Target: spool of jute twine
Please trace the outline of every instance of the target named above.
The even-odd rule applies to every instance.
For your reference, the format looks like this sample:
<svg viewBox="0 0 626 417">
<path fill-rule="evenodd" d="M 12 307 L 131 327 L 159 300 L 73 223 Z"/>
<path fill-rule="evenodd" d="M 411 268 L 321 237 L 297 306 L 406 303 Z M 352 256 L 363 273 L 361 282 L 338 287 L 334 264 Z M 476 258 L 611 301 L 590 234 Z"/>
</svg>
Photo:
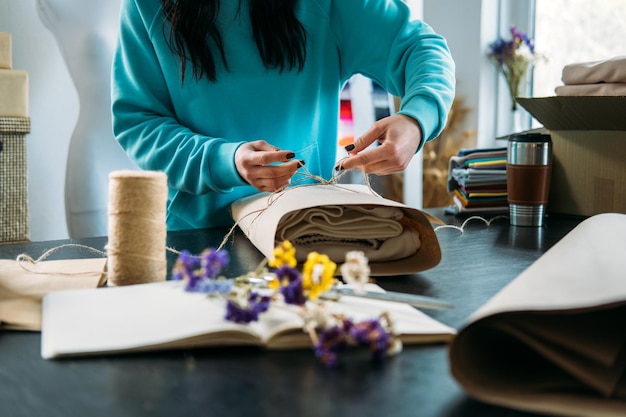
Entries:
<svg viewBox="0 0 626 417">
<path fill-rule="evenodd" d="M 166 223 L 167 177 L 164 173 L 153 171 L 131 171 L 123 170 L 111 172 L 109 178 L 108 232 L 107 255 L 107 266 L 108 286 L 118 286 L 163 281 L 167 278 L 166 245 Z"/>
</svg>

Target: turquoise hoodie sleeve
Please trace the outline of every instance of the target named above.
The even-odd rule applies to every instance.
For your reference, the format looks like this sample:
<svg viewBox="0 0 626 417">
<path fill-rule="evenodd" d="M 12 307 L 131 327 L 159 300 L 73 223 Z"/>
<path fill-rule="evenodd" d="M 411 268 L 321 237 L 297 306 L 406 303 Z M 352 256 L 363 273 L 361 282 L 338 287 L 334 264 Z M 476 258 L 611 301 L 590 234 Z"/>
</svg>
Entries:
<svg viewBox="0 0 626 417">
<path fill-rule="evenodd" d="M 143 2 L 140 9 L 135 0 L 126 0 L 122 3 L 118 43 L 112 67 L 112 93 L 113 133 L 122 147 L 142 169 L 162 171 L 167 174 L 170 188 L 191 194 L 202 194 L 213 191 L 227 192 L 234 187 L 246 184 L 237 172 L 234 162 L 234 152 L 244 142 L 232 142 L 223 138 L 207 136 L 194 131 L 180 123 L 172 102 L 171 83 L 180 83 L 178 60 L 163 41 L 163 19 L 159 1 Z M 170 70 L 167 78 L 164 72 Z M 152 42 L 155 37 L 161 38 Z"/>
<path fill-rule="evenodd" d="M 330 4 L 332 30 L 336 37 L 340 55 L 344 64 L 342 70 L 346 77 L 358 72 L 375 80 L 392 94 L 401 98 L 402 102 L 399 113 L 407 115 L 417 120 L 420 125 L 424 139 L 431 140 L 437 137 L 443 129 L 454 98 L 455 90 L 455 66 L 445 39 L 424 22 L 419 20 L 410 20 L 410 10 L 402 0 L 344 0 L 338 1 L 328 0 Z"/>
</svg>

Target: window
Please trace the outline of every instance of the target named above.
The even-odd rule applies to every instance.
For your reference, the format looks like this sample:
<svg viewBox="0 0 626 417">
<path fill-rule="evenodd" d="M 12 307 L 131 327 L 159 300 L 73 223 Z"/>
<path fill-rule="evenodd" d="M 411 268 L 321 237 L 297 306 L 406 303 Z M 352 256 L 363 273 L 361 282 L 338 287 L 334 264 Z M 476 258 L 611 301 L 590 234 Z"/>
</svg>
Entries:
<svg viewBox="0 0 626 417">
<path fill-rule="evenodd" d="M 604 0 L 591 3 L 587 0 L 536 0 L 535 9 L 535 43 L 538 51 L 548 59 L 535 66 L 533 77 L 533 97 L 553 96 L 555 87 L 562 84 L 561 75 L 563 67 L 567 64 L 602 60 L 626 54 L 626 0 Z"/>
</svg>

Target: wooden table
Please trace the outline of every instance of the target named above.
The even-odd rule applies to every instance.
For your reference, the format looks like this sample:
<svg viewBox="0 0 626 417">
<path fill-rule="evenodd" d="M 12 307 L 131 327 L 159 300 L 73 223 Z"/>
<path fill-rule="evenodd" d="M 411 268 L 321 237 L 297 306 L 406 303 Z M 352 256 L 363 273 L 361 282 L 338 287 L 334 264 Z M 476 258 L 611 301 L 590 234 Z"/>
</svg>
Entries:
<svg viewBox="0 0 626 417">
<path fill-rule="evenodd" d="M 48 417 L 201 416 L 351 416 L 484 417 L 497 416 L 518 417 L 535 415 L 484 404 L 469 398 L 449 373 L 446 345 L 406 346 L 401 355 L 380 363 L 371 363 L 365 354 L 343 355 L 338 369 L 328 369 L 319 364 L 310 351 L 268 352 L 251 348 L 225 348 L 189 350 L 45 361 L 40 356 L 40 333 L 0 331 L 0 417 Z M 550 217 L 543 228 L 511 227 L 507 219 L 496 219 L 488 226 L 478 219 L 468 222 L 463 233 L 450 228 L 437 231 L 443 255 L 441 263 L 435 268 L 415 275 L 379 278 L 378 283 L 386 289 L 436 297 L 455 303 L 452 310 L 424 310 L 427 314 L 458 329 L 467 317 L 579 223 L 583 219 Z M 222 228 L 168 233 L 168 246 L 198 252 L 205 248 L 218 246 L 227 231 Z M 65 243 L 79 243 L 100 249 L 106 244 L 106 237 L 96 238 L 0 245 L 0 258 L 11 259 L 23 252 L 36 257 L 46 250 Z M 255 267 L 263 256 L 240 234 L 236 234 L 228 249 L 231 255 L 230 274 L 241 274 Z M 59 251 L 53 259 L 91 257 L 92 253 L 74 249 Z M 436 211 L 432 212 L 449 224 L 461 224 L 462 220 Z M 171 264 L 176 256 L 171 254 L 168 260 Z"/>
</svg>

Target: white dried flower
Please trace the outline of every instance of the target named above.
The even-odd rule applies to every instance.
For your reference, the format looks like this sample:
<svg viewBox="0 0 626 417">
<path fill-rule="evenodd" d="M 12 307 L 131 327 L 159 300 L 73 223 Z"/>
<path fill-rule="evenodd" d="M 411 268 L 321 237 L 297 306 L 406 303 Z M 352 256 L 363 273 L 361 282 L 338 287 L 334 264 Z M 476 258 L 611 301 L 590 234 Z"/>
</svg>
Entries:
<svg viewBox="0 0 626 417">
<path fill-rule="evenodd" d="M 353 285 L 356 291 L 364 291 L 365 285 L 369 282 L 370 274 L 370 269 L 368 264 L 368 260 L 362 251 L 350 251 L 346 253 L 345 262 L 340 268 L 343 279 L 348 284 Z"/>
<path fill-rule="evenodd" d="M 337 323 L 331 312 L 326 306 L 325 304 L 317 303 L 310 303 L 304 311 L 303 309 L 301 314 L 305 324 L 303 329 L 326 329 L 331 327 Z"/>
</svg>

